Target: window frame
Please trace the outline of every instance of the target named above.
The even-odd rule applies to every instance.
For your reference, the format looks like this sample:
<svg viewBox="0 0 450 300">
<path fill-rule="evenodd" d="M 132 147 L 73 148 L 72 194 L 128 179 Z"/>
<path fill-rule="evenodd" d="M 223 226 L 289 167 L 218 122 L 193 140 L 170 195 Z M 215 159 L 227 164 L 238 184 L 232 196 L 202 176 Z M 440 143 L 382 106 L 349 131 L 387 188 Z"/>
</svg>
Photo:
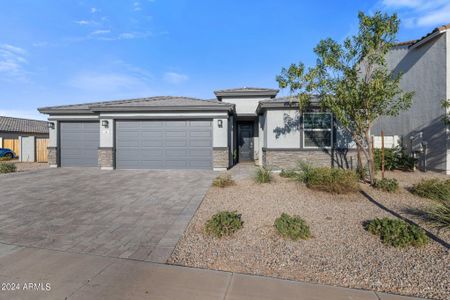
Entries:
<svg viewBox="0 0 450 300">
<path fill-rule="evenodd" d="M 333 114 L 330 112 L 303 112 L 302 115 L 302 143 L 303 149 L 332 149 L 334 144 L 333 142 L 334 138 L 333 131 L 334 125 Z M 324 147 L 318 146 L 306 146 L 305 143 L 305 131 L 329 131 L 330 133 L 330 140 L 331 138 L 330 146 L 322 146 Z M 305 118 L 305 114 L 326 114 L 330 115 L 331 121 L 330 128 L 328 129 L 320 128 L 316 128 L 310 129 L 312 128 L 305 129 L 304 122 Z"/>
</svg>

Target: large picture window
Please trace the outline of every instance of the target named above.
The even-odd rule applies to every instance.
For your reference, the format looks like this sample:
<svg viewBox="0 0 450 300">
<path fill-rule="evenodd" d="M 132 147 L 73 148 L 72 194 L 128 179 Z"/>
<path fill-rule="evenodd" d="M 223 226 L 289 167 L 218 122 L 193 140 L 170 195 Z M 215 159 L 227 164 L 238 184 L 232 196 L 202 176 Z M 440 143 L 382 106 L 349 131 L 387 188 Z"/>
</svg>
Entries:
<svg viewBox="0 0 450 300">
<path fill-rule="evenodd" d="M 318 113 L 303 113 L 303 148 L 332 148 L 332 114 L 330 113 L 316 112 Z"/>
</svg>

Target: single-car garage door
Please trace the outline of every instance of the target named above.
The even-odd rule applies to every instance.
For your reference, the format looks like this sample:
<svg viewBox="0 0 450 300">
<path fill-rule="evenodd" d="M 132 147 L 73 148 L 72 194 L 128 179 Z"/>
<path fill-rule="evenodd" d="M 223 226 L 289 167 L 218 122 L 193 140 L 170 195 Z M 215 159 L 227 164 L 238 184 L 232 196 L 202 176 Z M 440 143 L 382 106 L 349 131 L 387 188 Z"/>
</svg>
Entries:
<svg viewBox="0 0 450 300">
<path fill-rule="evenodd" d="M 183 120 L 159 121 L 124 121 L 116 121 L 116 168 L 123 169 L 212 169 L 212 121 L 208 120 L 204 121 Z"/>
<path fill-rule="evenodd" d="M 77 166 L 90 167 L 94 167 L 98 166 L 98 155 L 97 153 L 99 145 L 99 122 L 61 122 L 60 131 L 61 159 L 61 167 L 73 167 Z"/>
</svg>

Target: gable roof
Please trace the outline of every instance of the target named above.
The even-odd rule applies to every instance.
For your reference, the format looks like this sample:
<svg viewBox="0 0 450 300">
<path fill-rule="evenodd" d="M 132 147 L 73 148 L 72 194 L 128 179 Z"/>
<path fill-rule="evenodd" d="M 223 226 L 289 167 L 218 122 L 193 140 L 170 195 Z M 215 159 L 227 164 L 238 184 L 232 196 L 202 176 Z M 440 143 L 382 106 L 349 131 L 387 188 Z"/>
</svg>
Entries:
<svg viewBox="0 0 450 300">
<path fill-rule="evenodd" d="M 214 93 L 219 100 L 223 97 L 230 96 L 267 96 L 272 98 L 276 96 L 279 91 L 278 89 L 265 88 L 249 87 L 241 87 L 239 88 L 235 88 L 219 90 L 214 91 Z"/>
<path fill-rule="evenodd" d="M 29 119 L 15 118 L 3 116 L 0 116 L 0 131 L 9 132 L 37 133 L 48 134 L 48 126 L 46 121 L 42 121 Z"/>
<path fill-rule="evenodd" d="M 396 46 L 400 47 L 401 46 L 415 47 L 427 42 L 433 38 L 434 37 L 440 34 L 445 32 L 450 29 L 450 22 L 449 24 L 443 25 L 434 29 L 430 32 L 422 37 L 416 40 L 412 40 L 403 42 L 400 42 L 395 45 Z"/>
<path fill-rule="evenodd" d="M 39 108 L 38 110 L 43 113 L 51 114 L 64 113 L 90 113 L 100 111 L 109 111 L 154 110 L 196 110 L 194 109 L 204 110 L 208 109 L 215 110 L 227 110 L 234 105 L 214 100 L 204 100 L 195 98 L 171 96 L 158 96 L 154 97 L 138 98 L 132 99 L 120 100 L 97 102 L 78 104 L 59 106 L 47 107 Z"/>
</svg>

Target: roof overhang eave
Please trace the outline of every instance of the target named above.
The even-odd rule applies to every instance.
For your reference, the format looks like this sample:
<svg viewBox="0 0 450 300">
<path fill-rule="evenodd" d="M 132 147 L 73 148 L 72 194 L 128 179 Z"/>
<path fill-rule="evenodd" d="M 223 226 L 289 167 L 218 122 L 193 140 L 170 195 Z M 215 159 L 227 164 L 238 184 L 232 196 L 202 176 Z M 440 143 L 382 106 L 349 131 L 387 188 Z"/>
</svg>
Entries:
<svg viewBox="0 0 450 300">
<path fill-rule="evenodd" d="M 278 94 L 279 90 L 269 91 L 249 91 L 231 92 L 227 92 L 215 91 L 214 94 L 219 98 L 227 97 L 244 96 L 244 97 L 251 96 L 266 96 L 270 98 L 274 97 Z"/>
<path fill-rule="evenodd" d="M 166 111 L 190 111 L 188 112 L 197 111 L 234 111 L 234 105 L 225 105 L 223 106 L 182 106 L 184 107 L 178 106 L 161 106 L 147 107 L 143 106 L 111 107 L 91 107 L 91 112 L 124 112 L 137 111 L 141 112 L 144 111 L 153 112 L 155 111 L 159 112 Z"/>
<path fill-rule="evenodd" d="M 412 49 L 416 48 L 426 43 L 431 40 L 447 31 L 446 29 L 444 30 L 436 31 L 436 32 L 417 42 L 410 46 L 409 48 Z"/>
<path fill-rule="evenodd" d="M 43 108 L 38 108 L 38 111 L 43 114 L 53 115 L 66 114 L 93 114 L 93 112 L 91 110 L 87 109 L 61 109 Z"/>
</svg>

